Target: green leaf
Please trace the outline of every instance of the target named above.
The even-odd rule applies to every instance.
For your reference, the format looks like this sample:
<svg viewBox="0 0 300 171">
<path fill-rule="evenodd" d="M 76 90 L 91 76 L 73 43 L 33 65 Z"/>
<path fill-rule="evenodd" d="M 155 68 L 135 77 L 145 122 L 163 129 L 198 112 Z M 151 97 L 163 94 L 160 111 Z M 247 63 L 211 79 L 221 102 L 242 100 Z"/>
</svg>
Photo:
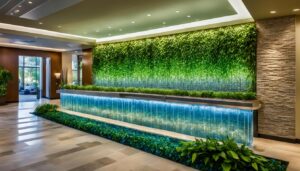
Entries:
<svg viewBox="0 0 300 171">
<path fill-rule="evenodd" d="M 207 156 L 204 160 L 204 163 L 206 166 L 209 160 L 209 158 Z"/>
<path fill-rule="evenodd" d="M 252 168 L 253 168 L 257 171 L 258 171 L 258 168 L 257 163 L 253 163 L 251 164 Z"/>
<path fill-rule="evenodd" d="M 230 171 L 231 169 L 231 165 L 226 163 L 224 163 L 220 166 L 222 166 L 223 171 Z"/>
<path fill-rule="evenodd" d="M 241 159 L 246 162 L 250 162 L 251 161 L 250 157 L 244 156 L 245 155 L 240 155 Z"/>
<path fill-rule="evenodd" d="M 194 163 L 198 155 L 196 154 L 198 153 L 193 153 L 192 158 L 192 163 Z"/>
<path fill-rule="evenodd" d="M 219 155 L 218 154 L 214 154 L 213 157 L 213 158 L 216 162 L 219 158 Z"/>
<path fill-rule="evenodd" d="M 228 154 L 233 158 L 237 160 L 239 160 L 239 158 L 237 154 L 233 151 L 229 150 L 231 151 L 228 151 Z"/>
<path fill-rule="evenodd" d="M 226 153 L 222 151 L 219 155 L 224 159 L 227 159 Z"/>
</svg>

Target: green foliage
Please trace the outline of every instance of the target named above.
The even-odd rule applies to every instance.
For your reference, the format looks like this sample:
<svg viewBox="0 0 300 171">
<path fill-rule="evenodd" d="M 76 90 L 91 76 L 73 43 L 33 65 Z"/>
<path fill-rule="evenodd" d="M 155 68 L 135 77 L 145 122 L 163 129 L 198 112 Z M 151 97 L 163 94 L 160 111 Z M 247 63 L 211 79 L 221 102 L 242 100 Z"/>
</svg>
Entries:
<svg viewBox="0 0 300 171">
<path fill-rule="evenodd" d="M 98 45 L 94 49 L 93 54 L 94 58 L 93 63 L 93 72 L 95 84 L 103 86 L 120 87 L 161 88 L 166 89 L 194 90 L 203 91 L 234 91 L 238 92 L 242 91 L 251 92 L 255 91 L 256 49 L 256 28 L 254 23 L 204 30 L 160 37 L 109 44 Z"/>
<path fill-rule="evenodd" d="M 50 112 L 56 112 L 58 107 L 57 105 L 51 104 L 43 104 L 38 106 L 35 108 L 34 114 L 35 113 L 40 114 L 44 114 Z"/>
<path fill-rule="evenodd" d="M 253 153 L 249 148 L 244 145 L 239 146 L 235 143 L 233 139 L 228 138 L 220 142 L 214 139 L 208 139 L 204 140 L 200 139 L 196 139 L 196 141 L 190 142 L 182 142 L 180 146 L 176 148 L 182 158 L 187 160 L 189 163 L 199 165 L 203 164 L 207 170 L 220 170 L 221 167 L 223 171 L 230 171 L 243 170 L 252 171 L 250 170 L 256 171 L 260 170 L 261 171 L 269 171 L 269 166 L 270 160 L 258 155 Z M 276 170 L 284 170 L 285 168 L 276 167 Z"/>
<path fill-rule="evenodd" d="M 206 142 L 197 139 L 195 142 L 183 142 L 177 139 L 144 132 L 128 128 L 118 126 L 76 116 L 61 112 L 53 111 L 49 111 L 45 113 L 34 113 L 40 116 L 65 125 L 77 129 L 115 141 L 168 159 L 190 166 L 203 171 L 207 170 L 211 171 L 232 170 L 236 169 L 241 171 L 246 170 L 246 171 L 253 170 L 257 166 L 259 171 L 263 167 L 270 171 L 282 171 L 286 170 L 286 164 L 285 162 L 273 159 L 265 159 L 265 158 L 254 154 L 251 150 L 244 146 L 239 147 L 238 145 L 231 140 L 224 140 L 223 145 L 218 143 L 217 140 L 210 139 Z M 250 162 L 252 166 L 248 166 Z"/>
<path fill-rule="evenodd" d="M 231 99 L 248 100 L 252 100 L 256 98 L 256 94 L 252 92 L 223 92 L 203 91 L 193 91 L 183 90 L 173 89 L 175 90 L 169 89 L 148 88 L 136 88 L 130 87 L 126 88 L 120 87 L 107 87 L 91 85 L 84 86 L 70 85 L 65 85 L 61 88 L 65 89 L 82 90 L 98 91 L 117 92 L 127 92 L 140 93 L 157 94 L 166 95 L 187 96 L 195 97 L 214 98 Z"/>
<path fill-rule="evenodd" d="M 7 89 L 8 83 L 11 79 L 12 81 L 12 74 L 7 70 L 0 66 L 0 96 L 5 96 L 7 93 Z"/>
</svg>

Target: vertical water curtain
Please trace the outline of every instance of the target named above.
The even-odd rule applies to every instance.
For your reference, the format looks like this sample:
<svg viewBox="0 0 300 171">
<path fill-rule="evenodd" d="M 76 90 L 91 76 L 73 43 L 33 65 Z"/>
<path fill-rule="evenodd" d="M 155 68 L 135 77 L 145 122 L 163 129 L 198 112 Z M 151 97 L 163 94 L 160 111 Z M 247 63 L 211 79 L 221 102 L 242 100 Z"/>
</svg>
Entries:
<svg viewBox="0 0 300 171">
<path fill-rule="evenodd" d="M 94 82 L 97 85 L 115 87 L 131 87 L 154 88 L 189 90 L 214 91 L 241 92 L 255 92 L 256 73 L 255 75 L 256 65 L 256 28 L 254 22 L 246 24 L 185 33 L 168 36 L 116 43 L 99 45 L 95 47 L 93 52 L 94 58 L 93 68 Z"/>
<path fill-rule="evenodd" d="M 98 116 L 149 127 L 170 131 L 203 138 L 209 137 L 219 139 L 219 140 L 224 139 L 228 136 L 232 138 L 237 142 L 244 143 L 248 145 L 252 144 L 253 136 L 253 111 L 230 108 L 217 107 L 213 106 L 199 105 L 182 104 L 154 101 L 133 99 L 117 98 L 73 94 L 61 93 L 61 106 L 66 109 L 74 111 L 81 112 Z"/>
</svg>

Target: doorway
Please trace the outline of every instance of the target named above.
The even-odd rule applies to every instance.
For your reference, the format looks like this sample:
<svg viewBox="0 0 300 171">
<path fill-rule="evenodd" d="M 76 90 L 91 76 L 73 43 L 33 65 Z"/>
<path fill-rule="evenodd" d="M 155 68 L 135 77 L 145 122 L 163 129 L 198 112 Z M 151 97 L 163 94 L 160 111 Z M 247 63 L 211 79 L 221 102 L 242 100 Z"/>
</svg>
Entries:
<svg viewBox="0 0 300 171">
<path fill-rule="evenodd" d="M 19 56 L 19 100 L 20 102 L 33 101 L 39 100 L 41 96 L 42 70 L 42 61 L 41 57 L 25 56 Z"/>
</svg>

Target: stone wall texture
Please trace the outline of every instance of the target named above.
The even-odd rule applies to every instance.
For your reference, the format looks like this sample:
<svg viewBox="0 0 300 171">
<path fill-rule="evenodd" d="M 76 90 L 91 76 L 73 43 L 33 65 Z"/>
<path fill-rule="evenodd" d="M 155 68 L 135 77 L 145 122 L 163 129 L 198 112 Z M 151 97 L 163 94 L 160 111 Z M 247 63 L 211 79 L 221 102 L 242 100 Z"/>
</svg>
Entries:
<svg viewBox="0 0 300 171">
<path fill-rule="evenodd" d="M 296 67 L 296 54 L 295 49 L 296 43 L 295 37 L 296 33 L 295 28 L 295 17 L 291 16 L 292 17 L 284 17 L 257 21 L 258 36 L 257 55 L 257 98 L 263 102 L 263 107 L 258 113 L 258 133 L 261 134 L 287 138 L 295 138 L 295 127 L 296 83 L 295 75 Z"/>
</svg>

